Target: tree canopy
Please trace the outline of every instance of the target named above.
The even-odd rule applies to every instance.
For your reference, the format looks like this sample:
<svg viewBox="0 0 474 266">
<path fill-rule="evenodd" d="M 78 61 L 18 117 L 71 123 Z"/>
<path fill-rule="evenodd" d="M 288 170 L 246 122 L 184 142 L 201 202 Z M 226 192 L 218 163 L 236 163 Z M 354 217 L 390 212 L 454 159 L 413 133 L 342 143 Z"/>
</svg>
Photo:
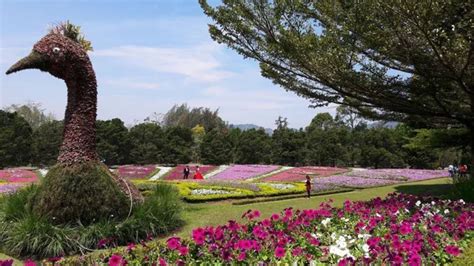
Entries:
<svg viewBox="0 0 474 266">
<path fill-rule="evenodd" d="M 384 0 L 341 1 L 325 0 L 320 1 L 300 0 L 280 1 L 258 0 L 228 0 L 218 7 L 212 7 L 204 0 L 199 0 L 203 10 L 215 22 L 209 26 L 211 37 L 218 42 L 223 43 L 246 57 L 256 59 L 260 64 L 262 75 L 285 88 L 311 100 L 315 106 L 335 103 L 352 106 L 365 115 L 379 118 L 401 120 L 409 119 L 422 121 L 430 126 L 463 126 L 474 130 L 474 64 L 473 21 L 474 13 L 471 1 L 455 0 L 416 1 Z"/>
</svg>

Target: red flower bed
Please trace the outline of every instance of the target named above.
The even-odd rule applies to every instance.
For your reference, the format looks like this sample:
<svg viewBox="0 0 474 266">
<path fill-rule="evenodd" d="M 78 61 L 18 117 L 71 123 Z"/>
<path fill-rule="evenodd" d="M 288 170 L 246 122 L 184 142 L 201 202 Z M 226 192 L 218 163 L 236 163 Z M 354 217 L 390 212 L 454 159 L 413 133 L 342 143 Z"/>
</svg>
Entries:
<svg viewBox="0 0 474 266">
<path fill-rule="evenodd" d="M 38 176 L 37 175 L 34 171 L 22 169 L 14 168 L 10 169 L 8 169 L 0 170 L 0 179 L 8 182 L 17 183 L 21 183 L 34 182 L 38 180 Z"/>
<path fill-rule="evenodd" d="M 141 166 L 137 165 L 124 165 L 118 167 L 116 172 L 120 177 L 134 179 L 138 179 L 149 178 L 152 173 L 156 170 L 156 166 L 154 165 L 145 165 Z"/>
<path fill-rule="evenodd" d="M 165 180 L 176 180 L 183 179 L 183 172 L 185 165 L 179 165 L 174 168 L 174 169 L 170 171 L 170 173 L 165 176 L 164 177 Z M 210 165 L 199 165 L 200 171 L 203 176 L 216 168 L 216 166 Z M 190 166 L 190 170 L 191 170 L 190 174 L 188 178 L 191 179 L 193 178 L 196 168 L 196 166 Z"/>
<path fill-rule="evenodd" d="M 314 176 L 315 175 L 320 177 L 325 176 L 330 176 L 336 174 L 342 173 L 348 170 L 344 168 L 330 167 L 316 167 L 308 166 L 306 167 L 298 167 L 290 169 L 262 179 L 262 180 L 267 181 L 280 181 L 289 182 L 300 181 L 304 181 L 306 175 Z"/>
</svg>

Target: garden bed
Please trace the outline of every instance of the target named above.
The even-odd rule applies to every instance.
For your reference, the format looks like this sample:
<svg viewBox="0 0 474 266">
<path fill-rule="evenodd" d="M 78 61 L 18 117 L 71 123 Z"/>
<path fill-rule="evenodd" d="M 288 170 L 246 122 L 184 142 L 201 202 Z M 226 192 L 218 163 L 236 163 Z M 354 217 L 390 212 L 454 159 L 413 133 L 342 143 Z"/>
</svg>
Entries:
<svg viewBox="0 0 474 266">
<path fill-rule="evenodd" d="M 232 165 L 224 170 L 214 175 L 209 177 L 210 179 L 227 180 L 244 180 L 254 178 L 278 170 L 281 166 L 273 165 Z"/>
<path fill-rule="evenodd" d="M 307 167 L 300 167 L 292 168 L 282 172 L 261 179 L 258 181 L 280 181 L 287 182 L 304 181 L 307 175 L 312 176 L 310 177 L 316 176 L 320 177 L 333 175 L 343 173 L 349 170 L 344 168 L 330 167 L 313 167 L 309 166 Z"/>
<path fill-rule="evenodd" d="M 263 263 L 272 265 L 310 262 L 315 264 L 348 265 L 356 264 L 415 265 L 448 264 L 466 248 L 473 237 L 474 223 L 474 205 L 461 201 L 441 200 L 429 197 L 422 197 L 400 194 L 391 194 L 385 199 L 376 198 L 366 202 L 345 202 L 342 208 L 332 208 L 329 202 L 322 204 L 319 209 L 297 210 L 290 208 L 260 220 L 259 210 L 247 211 L 242 217 L 247 218 L 247 222 L 239 223 L 233 221 L 217 226 L 195 228 L 189 238 L 170 237 L 166 242 L 156 242 L 126 248 L 104 251 L 99 256 L 95 254 L 61 260 L 59 264 L 65 265 L 74 263 L 102 265 L 118 262 L 121 264 L 140 265 L 156 262 L 163 264 L 199 264 L 204 262 L 218 264 L 235 263 L 240 261 L 254 265 Z"/>
<path fill-rule="evenodd" d="M 118 166 L 115 172 L 117 175 L 123 178 L 132 179 L 147 179 L 151 177 L 161 170 L 155 166 L 157 165 L 121 165 L 123 166 Z"/>
</svg>

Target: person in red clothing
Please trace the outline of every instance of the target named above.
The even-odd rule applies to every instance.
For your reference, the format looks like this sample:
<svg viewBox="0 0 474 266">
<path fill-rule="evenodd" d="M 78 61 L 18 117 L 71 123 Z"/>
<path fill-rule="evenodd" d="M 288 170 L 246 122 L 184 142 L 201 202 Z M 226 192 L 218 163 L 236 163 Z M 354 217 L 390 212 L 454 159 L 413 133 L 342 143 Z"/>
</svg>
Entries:
<svg viewBox="0 0 474 266">
<path fill-rule="evenodd" d="M 201 173 L 200 174 L 200 170 L 199 166 L 196 166 L 195 174 L 194 175 L 194 179 L 199 180 L 204 179 Z"/>
<path fill-rule="evenodd" d="M 459 171 L 460 177 L 466 177 L 468 170 L 468 169 L 466 164 L 462 164 L 459 168 Z"/>
<path fill-rule="evenodd" d="M 310 198 L 311 188 L 311 180 L 309 175 L 306 175 L 306 182 L 305 184 L 308 198 Z"/>
</svg>

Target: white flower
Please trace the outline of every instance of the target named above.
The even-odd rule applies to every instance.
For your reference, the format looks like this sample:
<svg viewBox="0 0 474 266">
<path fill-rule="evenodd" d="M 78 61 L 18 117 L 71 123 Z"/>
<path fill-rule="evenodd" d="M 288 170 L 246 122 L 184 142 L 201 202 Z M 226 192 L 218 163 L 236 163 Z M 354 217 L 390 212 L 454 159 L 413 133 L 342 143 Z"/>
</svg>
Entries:
<svg viewBox="0 0 474 266">
<path fill-rule="evenodd" d="M 375 214 L 375 215 L 380 218 L 381 217 L 383 217 L 378 213 Z"/>
<path fill-rule="evenodd" d="M 331 218 L 327 218 L 325 219 L 321 222 L 326 228 L 327 224 L 331 221 Z"/>
<path fill-rule="evenodd" d="M 393 214 L 395 215 L 399 215 L 399 210 L 398 210 Z"/>
<path fill-rule="evenodd" d="M 431 205 L 435 205 L 436 204 L 433 200 L 431 203 Z"/>
<path fill-rule="evenodd" d="M 460 203 L 464 205 L 465 203 L 466 202 L 462 199 L 460 199 L 459 202 Z"/>
<path fill-rule="evenodd" d="M 332 240 L 336 240 L 336 235 L 334 231 L 332 234 L 331 232 L 331 238 Z"/>
<path fill-rule="evenodd" d="M 361 239 L 363 239 L 365 241 L 371 237 L 371 235 L 369 234 L 358 234 L 358 238 Z"/>
<path fill-rule="evenodd" d="M 421 201 L 418 200 L 415 204 L 418 208 L 421 204 Z"/>
<path fill-rule="evenodd" d="M 333 245 L 331 245 L 329 249 L 329 252 L 332 254 L 334 254 L 340 257 L 352 257 L 351 253 L 350 252 L 347 248 L 341 248 L 337 246 Z"/>
<path fill-rule="evenodd" d="M 344 217 L 340 219 L 344 222 L 348 222 L 349 220 L 350 219 Z"/>
<path fill-rule="evenodd" d="M 450 212 L 447 208 L 445 211 L 444 209 L 444 214 L 449 214 Z"/>
<path fill-rule="evenodd" d="M 365 243 L 365 244 L 362 245 L 362 250 L 366 253 L 370 252 L 369 251 L 369 245 Z"/>
</svg>

